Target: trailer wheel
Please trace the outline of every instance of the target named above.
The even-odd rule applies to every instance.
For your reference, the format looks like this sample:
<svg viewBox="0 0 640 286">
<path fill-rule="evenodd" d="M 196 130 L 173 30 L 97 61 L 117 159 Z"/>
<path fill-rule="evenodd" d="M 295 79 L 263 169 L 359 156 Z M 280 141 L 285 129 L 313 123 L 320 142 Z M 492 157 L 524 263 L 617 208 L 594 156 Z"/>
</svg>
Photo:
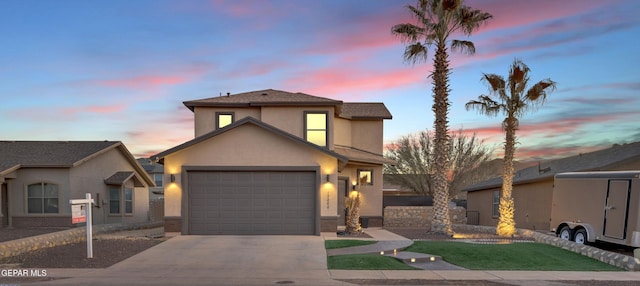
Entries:
<svg viewBox="0 0 640 286">
<path fill-rule="evenodd" d="M 559 238 L 563 240 L 572 240 L 573 237 L 571 228 L 567 226 L 563 226 L 560 230 L 558 234 Z"/>
<path fill-rule="evenodd" d="M 574 241 L 579 244 L 587 244 L 587 234 L 586 230 L 581 228 L 581 229 L 576 230 L 575 234 L 574 235 Z"/>
</svg>

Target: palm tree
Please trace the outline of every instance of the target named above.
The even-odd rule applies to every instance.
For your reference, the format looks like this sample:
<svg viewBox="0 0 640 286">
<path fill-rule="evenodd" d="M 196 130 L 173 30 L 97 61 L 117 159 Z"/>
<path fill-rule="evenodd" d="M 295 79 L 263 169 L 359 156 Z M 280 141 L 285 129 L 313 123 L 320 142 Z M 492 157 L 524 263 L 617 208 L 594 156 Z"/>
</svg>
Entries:
<svg viewBox="0 0 640 286">
<path fill-rule="evenodd" d="M 499 205 L 499 218 L 496 233 L 502 236 L 512 236 L 515 232 L 515 225 L 514 216 L 515 208 L 512 193 L 512 184 L 514 173 L 513 161 L 516 149 L 515 145 L 517 140 L 516 131 L 519 126 L 519 118 L 527 112 L 536 110 L 546 102 L 547 92 L 552 92 L 556 87 L 556 83 L 550 79 L 541 80 L 527 89 L 529 78 L 528 74 L 530 70 L 522 61 L 515 59 L 509 71 L 508 83 L 502 76 L 494 74 L 483 74 L 482 80 L 488 84 L 489 90 L 489 95 L 480 95 L 477 100 L 472 100 L 465 104 L 466 110 L 474 109 L 485 115 L 494 116 L 501 114 L 507 116 L 502 123 L 502 128 L 506 134 L 504 145 L 505 152 L 504 157 L 503 182 Z"/>
<path fill-rule="evenodd" d="M 450 90 L 448 85 L 450 72 L 448 56 L 448 45 L 454 51 L 460 51 L 469 54 L 475 53 L 475 47 L 472 42 L 463 40 L 449 39 L 454 32 L 462 32 L 465 36 L 469 36 L 492 17 L 492 15 L 466 6 L 462 0 L 419 0 L 415 6 L 408 5 L 407 7 L 416 19 L 416 24 L 406 23 L 393 26 L 391 32 L 408 44 L 404 53 L 404 59 L 409 62 L 428 61 L 427 52 L 430 47 L 435 46 L 434 70 L 430 75 L 433 79 L 433 90 L 434 103 L 432 107 L 435 117 L 434 127 L 435 131 L 434 145 L 434 176 L 433 180 L 434 192 L 434 216 L 431 226 L 431 231 L 435 233 L 451 235 L 452 231 L 448 211 L 447 169 L 448 165 L 448 118 L 449 104 L 448 95 Z"/>
</svg>

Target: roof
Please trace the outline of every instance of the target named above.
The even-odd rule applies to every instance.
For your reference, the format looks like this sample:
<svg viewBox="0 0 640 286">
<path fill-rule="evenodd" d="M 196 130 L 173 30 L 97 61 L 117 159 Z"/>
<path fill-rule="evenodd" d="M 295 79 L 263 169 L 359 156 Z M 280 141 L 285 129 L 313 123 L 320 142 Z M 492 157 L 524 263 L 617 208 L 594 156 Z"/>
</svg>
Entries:
<svg viewBox="0 0 640 286">
<path fill-rule="evenodd" d="M 138 158 L 137 160 L 147 173 L 151 174 L 156 173 L 164 173 L 164 166 L 155 162 L 148 158 Z"/>
<path fill-rule="evenodd" d="M 144 173 L 143 178 L 150 186 L 154 185 L 153 180 L 151 180 L 122 143 L 119 141 L 0 141 L 0 175 L 4 175 L 20 168 L 69 168 L 77 166 L 97 156 L 115 148 L 119 148 L 138 172 Z"/>
<path fill-rule="evenodd" d="M 269 89 L 228 95 L 197 100 L 187 101 L 182 103 L 193 111 L 195 107 L 225 107 L 234 106 L 238 107 L 255 106 L 278 106 L 303 105 L 326 106 L 336 106 L 342 104 L 342 101 L 335 100 L 327 98 L 319 97 L 303 93 L 293 93 L 279 90 Z"/>
<path fill-rule="evenodd" d="M 215 130 L 195 138 L 191 140 L 155 155 L 151 156 L 151 160 L 162 163 L 164 157 L 171 154 L 197 144 L 224 133 L 247 124 L 251 124 L 264 129 L 274 134 L 304 145 L 336 158 L 343 164 L 347 164 L 348 158 L 330 150 L 306 141 L 289 133 L 279 129 L 271 125 L 265 123 L 252 117 L 246 117 L 223 128 Z"/>
<path fill-rule="evenodd" d="M 635 142 L 622 145 L 615 144 L 610 148 L 564 158 L 541 163 L 538 165 L 523 169 L 515 173 L 513 183 L 515 185 L 535 182 L 544 180 L 551 179 L 558 173 L 571 172 L 598 171 L 606 170 L 617 164 L 624 163 L 636 159 L 640 159 L 640 142 Z M 502 177 L 496 177 L 473 185 L 462 190 L 463 191 L 475 191 L 500 187 L 502 183 Z"/>
<path fill-rule="evenodd" d="M 348 158 L 350 162 L 357 162 L 379 164 L 390 164 L 392 165 L 397 163 L 392 160 L 383 157 L 383 155 L 370 152 L 351 147 L 343 146 L 339 146 L 334 146 L 334 151 L 339 154 L 343 156 Z"/>
<path fill-rule="evenodd" d="M 392 115 L 383 103 L 377 103 L 373 102 L 367 103 L 345 103 L 341 101 L 328 98 L 320 97 L 298 92 L 294 93 L 285 91 L 270 89 L 235 94 L 223 95 L 222 96 L 182 102 L 184 105 L 194 112 L 194 107 L 243 107 L 266 106 L 337 106 L 336 111 L 340 117 L 350 119 L 392 119 Z"/>
<path fill-rule="evenodd" d="M 344 118 L 351 119 L 392 119 L 392 115 L 383 103 L 343 103 L 339 116 Z"/>
</svg>

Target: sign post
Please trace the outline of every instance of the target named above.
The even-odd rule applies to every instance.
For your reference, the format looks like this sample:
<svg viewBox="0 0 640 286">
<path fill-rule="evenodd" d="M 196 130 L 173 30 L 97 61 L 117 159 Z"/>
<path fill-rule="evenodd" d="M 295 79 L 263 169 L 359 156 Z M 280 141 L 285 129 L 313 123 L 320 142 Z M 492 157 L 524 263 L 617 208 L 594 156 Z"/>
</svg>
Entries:
<svg viewBox="0 0 640 286">
<path fill-rule="evenodd" d="M 92 239 L 92 208 L 93 200 L 90 193 L 86 193 L 85 199 L 80 199 L 70 200 L 70 204 L 72 205 L 72 223 L 86 222 L 87 248 L 87 258 L 93 258 Z M 83 211 L 87 215 L 83 217 Z M 82 208 L 84 204 L 84 211 Z"/>
</svg>

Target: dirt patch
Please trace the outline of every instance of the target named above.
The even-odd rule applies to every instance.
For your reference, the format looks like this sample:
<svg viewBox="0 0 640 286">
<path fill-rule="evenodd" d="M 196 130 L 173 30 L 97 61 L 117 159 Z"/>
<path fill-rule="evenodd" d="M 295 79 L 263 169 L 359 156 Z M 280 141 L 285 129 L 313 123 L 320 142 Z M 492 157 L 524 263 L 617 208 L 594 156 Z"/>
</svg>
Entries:
<svg viewBox="0 0 640 286">
<path fill-rule="evenodd" d="M 87 258 L 87 246 L 86 242 L 82 242 L 38 250 L 12 257 L 0 259 L 0 268 L 105 268 L 132 256 L 160 243 L 167 239 L 162 238 L 158 239 L 142 238 L 121 238 L 119 239 L 94 239 L 93 244 L 93 258 Z"/>
</svg>

